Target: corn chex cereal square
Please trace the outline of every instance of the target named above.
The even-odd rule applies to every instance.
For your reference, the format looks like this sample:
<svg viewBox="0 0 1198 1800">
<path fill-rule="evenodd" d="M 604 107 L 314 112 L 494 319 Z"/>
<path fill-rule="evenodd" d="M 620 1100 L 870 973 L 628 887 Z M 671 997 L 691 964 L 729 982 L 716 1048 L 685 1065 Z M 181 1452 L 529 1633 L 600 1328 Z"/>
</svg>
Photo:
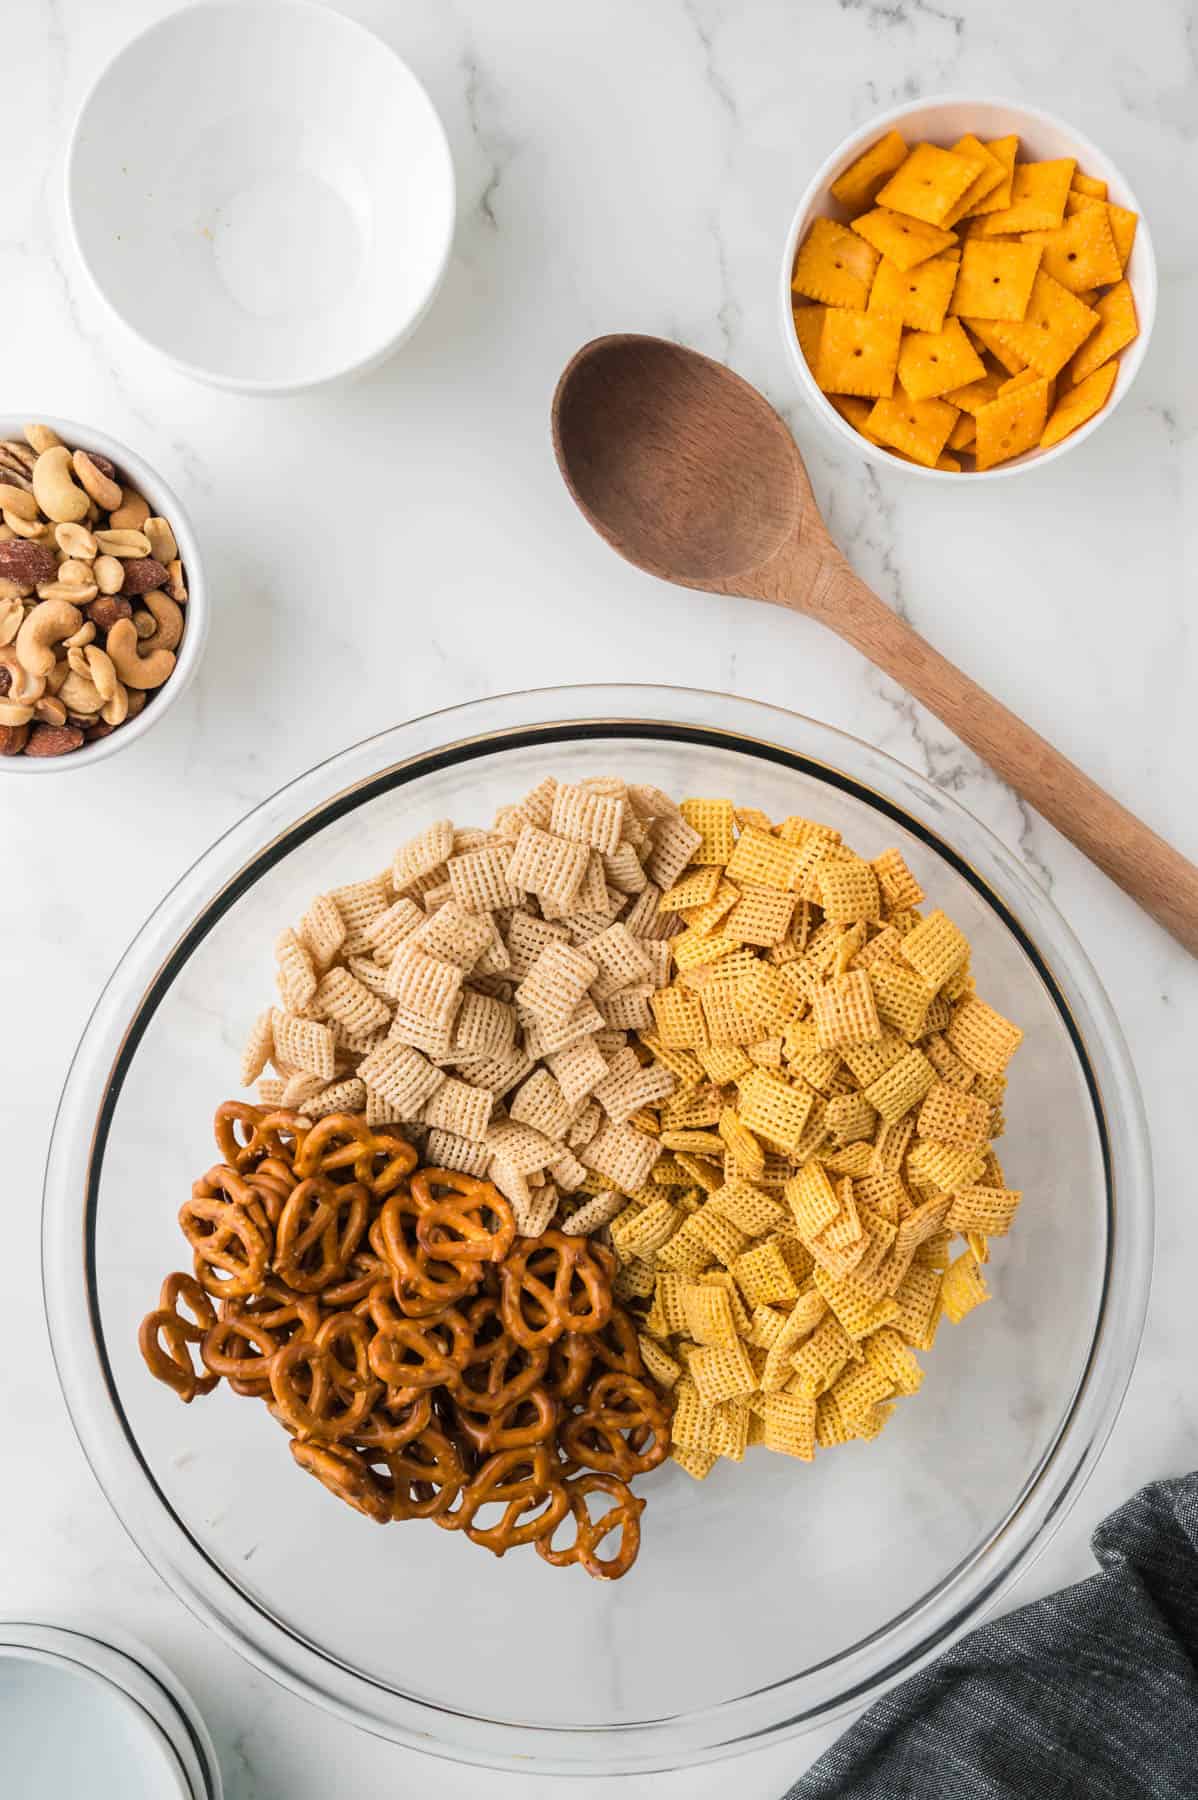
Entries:
<svg viewBox="0 0 1198 1800">
<path fill-rule="evenodd" d="M 797 1286 L 777 1240 L 768 1238 L 741 1253 L 732 1264 L 732 1272 L 748 1306 L 793 1300 L 798 1294 Z"/>
<path fill-rule="evenodd" d="M 579 1149 L 580 1160 L 588 1167 L 625 1192 L 634 1192 L 644 1185 L 661 1153 L 660 1146 L 653 1138 L 625 1123 L 617 1123 L 609 1119 L 602 1124 L 589 1143 Z"/>
<path fill-rule="evenodd" d="M 726 1217 L 751 1239 L 780 1225 L 785 1218 L 784 1208 L 767 1193 L 742 1177 L 731 1176 L 711 1194 L 706 1204 Z"/>
<path fill-rule="evenodd" d="M 916 401 L 904 395 L 879 399 L 871 411 L 867 423 L 869 435 L 925 466 L 934 468 L 957 418 L 957 409 L 939 398 Z"/>
<path fill-rule="evenodd" d="M 901 321 L 885 313 L 833 307 L 825 315 L 814 372 L 817 383 L 825 392 L 870 397 L 889 396 L 892 392 L 900 353 Z"/>
<path fill-rule="evenodd" d="M 831 184 L 831 195 L 852 214 L 860 213 L 871 202 L 879 188 L 907 157 L 907 145 L 898 130 L 891 129 L 852 162 Z"/>
<path fill-rule="evenodd" d="M 787 844 L 754 827 L 748 827 L 741 834 L 726 868 L 726 874 L 731 882 L 779 889 L 788 892 L 797 890 L 804 866 L 804 859 L 797 846 Z"/>
<path fill-rule="evenodd" d="M 814 1098 L 810 1089 L 794 1085 L 783 1076 L 771 1070 L 755 1069 L 740 1081 L 738 1111 L 745 1126 L 769 1145 L 783 1152 L 793 1151 L 799 1144 Z"/>
<path fill-rule="evenodd" d="M 870 974 L 868 970 L 847 970 L 816 993 L 813 1012 L 819 1048 L 827 1050 L 877 1042 L 883 1035 Z"/>
<path fill-rule="evenodd" d="M 1075 159 L 1062 158 L 1043 161 L 1015 164 L 1009 205 L 986 214 L 982 224 L 982 235 L 991 236 L 1054 228 L 1061 225 L 1075 167 Z"/>
<path fill-rule="evenodd" d="M 691 860 L 698 865 L 712 865 L 721 868 L 726 864 L 734 848 L 735 836 L 735 817 L 732 802 L 726 799 L 689 798 L 681 801 L 680 812 L 687 823 L 700 833 L 700 842 L 694 851 Z"/>
<path fill-rule="evenodd" d="M 918 1136 L 962 1149 L 980 1149 L 989 1139 L 992 1108 L 985 1100 L 938 1080 L 929 1090 L 920 1108 L 917 1123 Z"/>
<path fill-rule="evenodd" d="M 972 996 L 963 1000 L 955 1010 L 945 1033 L 947 1041 L 966 1063 L 983 1075 L 997 1076 L 1003 1073 L 1023 1038 L 1023 1031 L 978 998 Z"/>
<path fill-rule="evenodd" d="M 952 232 L 884 207 L 878 207 L 852 221 L 852 229 L 874 247 L 888 263 L 904 273 L 953 248 L 956 241 Z"/>
<path fill-rule="evenodd" d="M 1049 448 L 1078 428 L 1102 409 L 1111 394 L 1118 372 L 1118 365 L 1113 361 L 1108 361 L 1067 391 L 1057 403 L 1047 421 L 1039 440 L 1041 448 Z"/>
<path fill-rule="evenodd" d="M 990 1297 L 977 1260 L 972 1251 L 966 1251 L 951 1263 L 943 1277 L 940 1290 L 940 1297 L 944 1313 L 952 1323 L 958 1323 L 977 1306 L 987 1301 Z"/>
<path fill-rule="evenodd" d="M 747 1239 L 744 1233 L 723 1214 L 705 1202 L 687 1221 L 687 1228 L 692 1238 L 706 1246 L 711 1252 L 713 1257 L 729 1269 L 746 1246 Z"/>
<path fill-rule="evenodd" d="M 699 1345 L 735 1348 L 738 1338 L 729 1295 L 723 1288 L 696 1282 L 687 1284 L 681 1291 L 687 1330 L 692 1340 Z"/>
<path fill-rule="evenodd" d="M 940 988 L 954 975 L 967 966 L 970 953 L 968 939 L 939 908 L 916 925 L 903 941 L 903 957 L 932 989 Z"/>
<path fill-rule="evenodd" d="M 738 1340 L 728 1347 L 704 1346 L 695 1351 L 690 1358 L 688 1371 L 702 1401 L 708 1406 L 714 1406 L 724 1401 L 752 1393 L 756 1387 L 756 1378 L 746 1347 Z"/>
<path fill-rule="evenodd" d="M 1041 263 L 1041 247 L 1027 242 L 991 242 L 981 238 L 970 238 L 964 243 L 957 281 L 952 300 L 952 313 L 990 320 L 1020 321 L 1025 317 L 1036 273 Z"/>
<path fill-rule="evenodd" d="M 817 218 L 813 222 L 797 254 L 791 282 L 793 292 L 831 307 L 865 308 L 879 252 L 852 231 L 826 218 Z"/>
<path fill-rule="evenodd" d="M 959 1232 L 982 1231 L 988 1236 L 1002 1236 L 1009 1232 L 1022 1198 L 1021 1192 L 990 1187 L 961 1187 L 955 1192 L 945 1223 L 948 1229 Z"/>
<path fill-rule="evenodd" d="M 913 148 L 897 171 L 878 192 L 878 204 L 939 227 L 980 173 L 983 165 L 973 156 L 947 151 L 928 143 L 920 143 Z"/>
<path fill-rule="evenodd" d="M 762 1441 L 767 1449 L 808 1462 L 814 1459 L 816 1443 L 816 1400 L 798 1394 L 782 1391 L 767 1394 L 765 1399 Z"/>
<path fill-rule="evenodd" d="M 722 869 L 715 865 L 689 868 L 660 899 L 660 910 L 669 913 L 685 912 L 692 908 L 701 908 L 714 899 L 721 885 Z M 713 925 L 728 907 L 724 906 L 719 914 L 710 921 Z M 704 922 L 699 929 L 704 930 L 711 928 Z M 688 923 L 694 925 L 697 921 L 689 918 Z"/>
<path fill-rule="evenodd" d="M 957 260 L 946 255 L 927 259 L 905 271 L 885 256 L 880 262 L 870 292 L 867 310 L 884 314 L 916 330 L 936 332 L 942 328 L 957 278 Z"/>
<path fill-rule="evenodd" d="M 898 359 L 898 375 L 904 391 L 912 401 L 925 401 L 945 394 L 953 389 L 985 377 L 985 366 L 966 336 L 958 319 L 950 317 L 939 332 L 907 331 L 904 335 Z"/>
</svg>

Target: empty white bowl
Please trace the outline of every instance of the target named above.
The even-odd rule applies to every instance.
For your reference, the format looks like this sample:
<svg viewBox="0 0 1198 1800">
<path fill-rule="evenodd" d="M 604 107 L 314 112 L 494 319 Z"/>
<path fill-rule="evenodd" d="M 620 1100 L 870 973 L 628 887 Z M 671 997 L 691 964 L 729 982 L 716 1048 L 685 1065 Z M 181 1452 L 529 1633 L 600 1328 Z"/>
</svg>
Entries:
<svg viewBox="0 0 1198 1800">
<path fill-rule="evenodd" d="M 104 301 L 144 340 L 191 376 L 227 388 L 259 394 L 293 392 L 360 372 L 380 362 L 415 329 L 435 295 L 447 265 L 456 213 L 453 166 L 443 126 L 424 88 L 385 43 L 357 23 L 309 0 L 207 0 L 168 16 L 125 45 L 99 76 L 80 108 L 67 157 L 67 208 L 78 253 Z"/>
<path fill-rule="evenodd" d="M 62 1800 L 66 1795 L 87 1793 L 97 1800 L 200 1800 L 165 1732 L 140 1704 L 94 1669 L 65 1655 L 0 1644 L 0 1737 L 6 1792 L 28 1800 Z"/>
<path fill-rule="evenodd" d="M 1107 156 L 1073 127 L 1041 110 L 1007 101 L 986 101 L 963 96 L 942 96 L 911 102 L 879 115 L 844 140 L 815 173 L 796 209 L 783 254 L 780 281 L 781 328 L 789 360 L 804 400 L 841 443 L 874 464 L 931 481 L 969 484 L 1008 476 L 1054 461 L 1081 444 L 1110 418 L 1130 387 L 1144 359 L 1154 323 L 1157 292 L 1156 266 L 1147 222 L 1129 184 Z M 790 285 L 796 251 L 811 222 L 820 215 L 846 223 L 849 215 L 831 196 L 831 184 L 866 148 L 896 126 L 910 145 L 925 138 L 946 148 L 970 131 L 985 141 L 1017 132 L 1022 161 L 1073 156 L 1086 174 L 1107 181 L 1110 199 L 1140 215 L 1134 243 L 1125 273 L 1131 285 L 1138 316 L 1139 336 L 1119 354 L 1116 382 L 1105 406 L 1090 420 L 1048 450 L 1034 450 L 987 470 L 963 474 L 924 467 L 874 445 L 845 421 L 818 387 L 797 340 L 793 321 Z"/>
<path fill-rule="evenodd" d="M 147 704 L 138 715 L 105 736 L 57 757 L 0 756 L 0 778 L 59 774 L 92 766 L 129 748 L 147 734 L 185 694 L 198 669 L 206 642 L 209 616 L 206 585 L 197 541 L 188 515 L 175 492 L 146 460 L 116 439 L 92 426 L 45 414 L 25 414 L 48 424 L 68 446 L 104 454 L 116 467 L 119 480 L 137 490 L 148 503 L 152 514 L 167 519 L 174 533 L 185 572 L 189 598 L 184 610 L 185 624 L 173 673 L 159 688 L 151 691 Z M 21 438 L 24 418 L 0 414 L 0 438 Z"/>
</svg>

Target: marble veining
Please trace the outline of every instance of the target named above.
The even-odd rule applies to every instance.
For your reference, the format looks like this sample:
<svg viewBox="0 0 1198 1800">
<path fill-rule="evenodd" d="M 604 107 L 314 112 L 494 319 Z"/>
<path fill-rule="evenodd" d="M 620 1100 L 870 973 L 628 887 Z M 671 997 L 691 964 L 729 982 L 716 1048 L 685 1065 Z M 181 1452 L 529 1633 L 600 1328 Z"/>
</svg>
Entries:
<svg viewBox="0 0 1198 1800">
<path fill-rule="evenodd" d="M 0 786 L 0 938 L 5 950 L 5 1049 L 0 1096 L 8 1250 L 0 1331 L 5 1435 L 39 1479 L 7 1482 L 0 1494 L 0 1610 L 92 1612 L 138 1634 L 176 1664 L 220 1741 L 231 1800 L 323 1794 L 330 1766 L 364 1800 L 410 1790 L 437 1800 L 512 1800 L 544 1791 L 537 1779 L 453 1768 L 358 1735 L 271 1686 L 196 1625 L 129 1544 L 81 1459 L 49 1363 L 38 1289 L 37 1194 L 55 1100 L 74 1044 L 103 982 L 148 909 L 214 837 L 271 790 L 350 741 L 417 712 L 512 687 L 631 677 L 722 689 L 812 713 L 880 745 L 978 813 L 1053 894 L 1094 960 L 1121 1017 L 1144 1085 L 1158 1176 L 1160 1258 L 1143 1351 L 1130 1396 L 1096 1476 L 1016 1601 L 1088 1572 L 1087 1531 L 1138 1482 L 1191 1467 L 1198 1438 L 1187 1279 L 1198 1244 L 1188 1169 L 1198 987 L 1194 964 L 921 708 L 838 641 L 782 611 L 662 588 L 616 560 L 581 524 L 559 486 L 547 440 L 547 403 L 562 362 L 587 336 L 623 328 L 671 333 L 729 361 L 770 395 L 797 434 L 834 535 L 865 578 L 922 632 L 1193 855 L 1197 855 L 1193 628 L 1195 183 L 1198 77 L 1193 10 L 1181 0 L 1094 2 L 1080 30 L 1075 9 L 930 0 L 670 0 L 563 9 L 543 1 L 344 0 L 343 9 L 386 36 L 426 83 L 449 129 L 459 183 L 459 231 L 443 294 L 413 342 L 381 370 L 344 390 L 266 404 L 202 389 L 170 371 L 106 314 L 72 255 L 63 216 L 61 159 L 84 86 L 117 42 L 168 11 L 168 0 L 20 0 L 5 19 L 6 115 L 0 318 L 8 408 L 90 420 L 137 446 L 186 496 L 204 546 L 216 611 L 204 669 L 180 711 L 136 749 L 89 774 Z M 945 89 L 1038 102 L 1072 120 L 1123 165 L 1153 226 L 1163 285 L 1155 341 L 1137 387 L 1110 428 L 1042 476 L 947 494 L 858 461 L 799 406 L 775 331 L 775 267 L 792 208 L 812 168 L 847 131 L 895 102 Z M 834 1733 L 830 1730 L 720 1767 L 625 1782 L 635 1800 L 773 1797 Z M 570 1791 L 594 1800 L 610 1788 L 583 1780 Z"/>
</svg>

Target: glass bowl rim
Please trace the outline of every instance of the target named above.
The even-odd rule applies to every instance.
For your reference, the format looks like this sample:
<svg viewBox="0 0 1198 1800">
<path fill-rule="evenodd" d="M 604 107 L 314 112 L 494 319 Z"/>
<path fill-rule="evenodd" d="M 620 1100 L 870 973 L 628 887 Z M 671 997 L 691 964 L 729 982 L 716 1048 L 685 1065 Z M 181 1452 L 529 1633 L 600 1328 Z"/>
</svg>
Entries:
<svg viewBox="0 0 1198 1800">
<path fill-rule="evenodd" d="M 480 1765 L 562 1774 L 649 1772 L 711 1760 L 831 1722 L 910 1674 L 972 1626 L 1044 1549 L 1093 1470 L 1118 1413 L 1142 1334 L 1152 1269 L 1154 1205 L 1146 1123 L 1134 1069 L 1108 997 L 1064 917 L 1015 856 L 953 796 L 859 738 L 786 709 L 703 690 L 636 684 L 593 684 L 529 690 L 461 703 L 386 729 L 325 759 L 252 808 L 194 861 L 143 922 L 100 994 L 68 1070 L 50 1141 L 43 1194 L 43 1290 L 53 1355 L 69 1414 L 91 1469 L 130 1537 L 183 1603 L 258 1668 L 293 1691 L 365 1729 L 415 1749 Z M 1090 1354 L 1063 1421 L 999 1524 L 926 1595 L 847 1651 L 798 1674 L 697 1711 L 614 1725 L 549 1726 L 481 1717 L 402 1694 L 325 1654 L 235 1586 L 170 1509 L 124 1419 L 103 1350 L 92 1282 L 94 1196 L 116 1071 L 189 953 L 241 890 L 284 856 L 289 844 L 387 787 L 397 788 L 434 768 L 519 746 L 602 736 L 717 743 L 804 771 L 843 789 L 912 831 L 982 894 L 1030 959 L 1072 1039 L 1093 1106 L 1107 1174 L 1106 1270 Z M 969 844 L 968 857 L 942 835 L 946 829 Z M 78 1199 L 88 1195 L 81 1243 Z"/>
</svg>

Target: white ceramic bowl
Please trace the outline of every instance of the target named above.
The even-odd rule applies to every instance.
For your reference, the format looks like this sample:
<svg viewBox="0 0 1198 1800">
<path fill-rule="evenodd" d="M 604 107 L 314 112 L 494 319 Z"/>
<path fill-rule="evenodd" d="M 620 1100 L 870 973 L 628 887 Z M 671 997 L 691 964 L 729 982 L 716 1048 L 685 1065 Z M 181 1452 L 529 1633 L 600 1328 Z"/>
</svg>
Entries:
<svg viewBox="0 0 1198 1800">
<path fill-rule="evenodd" d="M 176 667 L 168 681 L 152 693 L 140 715 L 105 736 L 70 753 L 54 757 L 0 756 L 0 777 L 48 775 L 92 766 L 137 743 L 176 705 L 192 682 L 202 656 L 208 629 L 207 595 L 197 541 L 189 519 L 177 494 L 143 458 L 106 433 L 75 421 L 39 414 L 39 421 L 49 425 L 69 446 L 102 453 L 116 466 L 119 475 L 146 499 L 153 515 L 167 519 L 174 531 L 188 586 L 184 634 L 177 653 Z M 20 438 L 28 413 L 20 417 L 0 415 L 0 438 Z"/>
<path fill-rule="evenodd" d="M 154 1752 L 163 1752 L 159 1734 L 173 1755 L 163 1757 L 168 1769 L 159 1786 L 152 1789 L 154 1800 L 164 1800 L 176 1790 L 169 1783 L 181 1773 L 186 1800 L 222 1800 L 223 1785 L 214 1744 L 195 1703 L 174 1674 L 150 1649 L 103 1621 L 58 1620 L 33 1622 L 0 1618 L 0 1711 L 13 1702 L 15 1685 L 27 1676 L 24 1661 L 52 1662 L 94 1677 L 117 1693 L 111 1699 L 130 1704 L 144 1716 L 145 1734 Z M 127 1769 L 110 1765 L 105 1771 L 121 1800 L 134 1800 Z M 33 1680 L 36 1705 L 46 1705 L 53 1692 L 52 1683 Z M 42 1789 L 22 1790 L 22 1800 L 33 1800 Z M 11 1740 L 0 1736 L 6 1754 L 11 1754 Z M 54 1800 L 59 1800 L 61 1788 L 50 1788 Z M 0 1755 L 0 1765 L 9 1773 L 9 1765 Z"/>
<path fill-rule="evenodd" d="M 1139 321 L 1139 337 L 1120 354 L 1117 377 L 1109 401 L 1092 419 L 1048 450 L 1034 450 L 991 469 L 969 474 L 968 483 L 1005 477 L 1054 461 L 1085 441 L 1108 420 L 1129 389 L 1145 357 L 1155 318 L 1157 291 L 1156 264 L 1147 222 L 1130 186 L 1108 157 L 1077 130 L 1049 113 L 1008 101 L 984 101 L 965 96 L 947 95 L 911 102 L 879 115 L 844 140 L 816 171 L 797 207 L 786 242 L 780 274 L 780 307 L 783 341 L 800 390 L 809 407 L 842 444 L 877 465 L 935 482 L 959 482 L 962 478 L 954 472 L 929 469 L 873 445 L 842 418 L 816 384 L 800 348 L 793 324 L 790 284 L 796 250 L 810 223 L 819 215 L 846 222 L 848 214 L 831 196 L 831 183 L 872 143 L 896 126 L 910 144 L 926 138 L 947 148 L 968 131 L 985 140 L 1018 133 L 1021 159 L 1034 160 L 1073 156 L 1088 175 L 1107 181 L 1110 200 L 1139 213 L 1139 223 L 1126 274 L 1133 291 Z"/>
<path fill-rule="evenodd" d="M 83 1662 L 58 1653 L 0 1643 L 0 1728 L 6 1791 L 27 1800 L 60 1800 L 68 1794 L 86 1792 L 97 1800 L 199 1800 L 171 1741 L 153 1716 L 120 1687 Z"/>
<path fill-rule="evenodd" d="M 360 372 L 378 363 L 415 329 L 438 289 L 449 257 L 455 217 L 454 173 L 445 131 L 425 89 L 385 43 L 348 17 L 306 0 L 207 0 L 165 17 L 125 45 L 101 73 L 81 105 L 66 160 L 67 209 L 77 250 L 101 297 L 140 337 L 188 374 L 218 386 L 258 394 L 293 392 Z"/>
</svg>

